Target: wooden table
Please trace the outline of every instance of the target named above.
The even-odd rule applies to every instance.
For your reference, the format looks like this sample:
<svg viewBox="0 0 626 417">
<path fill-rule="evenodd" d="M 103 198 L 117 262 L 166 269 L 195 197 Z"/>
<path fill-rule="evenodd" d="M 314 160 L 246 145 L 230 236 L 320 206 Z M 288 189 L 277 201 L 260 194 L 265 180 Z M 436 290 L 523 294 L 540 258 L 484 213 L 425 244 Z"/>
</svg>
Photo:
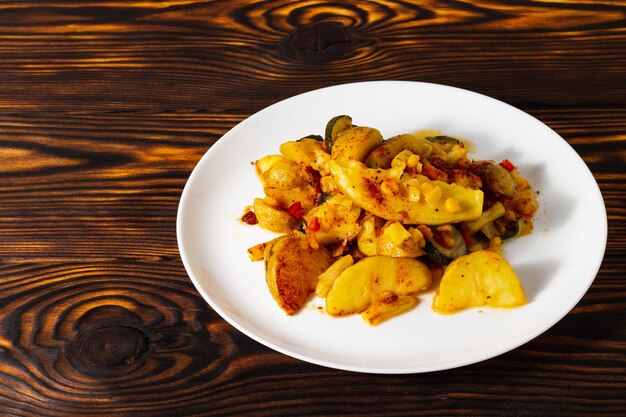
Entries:
<svg viewBox="0 0 626 417">
<path fill-rule="evenodd" d="M 6 1 L 0 7 L 0 416 L 315 416 L 454 416 L 617 416 L 626 414 L 626 255 L 626 168 L 626 1 L 355 1 L 351 2 L 243 1 Z M 605 259 L 593 286 L 573 311 L 549 331 L 518 349 L 482 363 L 437 373 L 393 376 L 359 374 L 323 368 L 279 354 L 241 334 L 210 309 L 191 284 L 178 255 L 175 226 L 178 201 L 186 180 L 200 157 L 228 129 L 264 107 L 295 94 L 338 83 L 385 79 L 428 81 L 470 89 L 510 103 L 539 118 L 563 136 L 585 160 L 601 187 L 608 211 L 609 237 Z M 580 244 L 585 245 L 585 230 L 580 230 Z"/>
</svg>

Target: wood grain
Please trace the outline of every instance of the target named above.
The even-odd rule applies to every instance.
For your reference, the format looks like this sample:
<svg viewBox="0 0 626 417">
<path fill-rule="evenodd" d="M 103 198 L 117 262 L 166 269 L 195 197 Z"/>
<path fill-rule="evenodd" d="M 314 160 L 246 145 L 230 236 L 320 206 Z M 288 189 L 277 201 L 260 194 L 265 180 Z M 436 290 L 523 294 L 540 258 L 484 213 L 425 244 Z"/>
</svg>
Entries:
<svg viewBox="0 0 626 417">
<path fill-rule="evenodd" d="M 43 0 L 25 2 L 5 1 L 0 4 L 0 302 L 0 416 L 414 416 L 616 416 L 626 414 L 626 280 L 626 168 L 626 2 L 603 0 L 524 1 L 253 1 L 133 0 L 76 2 Z M 564 319 L 541 336 L 519 348 L 491 360 L 453 370 L 417 375 L 371 375 L 330 370 L 279 354 L 253 341 L 222 320 L 195 291 L 179 259 L 174 228 L 178 201 L 187 177 L 201 156 L 227 130 L 261 108 L 298 93 L 338 83 L 381 79 L 428 81 L 457 86 L 493 96 L 525 110 L 559 132 L 588 164 L 602 191 L 609 220 L 609 240 L 603 265 L 588 293 Z"/>
<path fill-rule="evenodd" d="M 626 80 L 624 26 L 626 2 L 558 2 L 430 1 L 416 2 L 359 1 L 334 3 L 283 1 L 176 1 L 95 3 L 54 2 L 3 2 L 0 6 L 0 78 L 4 88 L 0 108 L 9 111 L 48 110 L 52 111 L 171 110 L 199 110 L 223 111 L 259 109 L 279 99 L 317 87 L 356 80 L 387 79 L 415 79 L 464 87 L 521 105 L 623 105 Z M 295 41 L 294 33 L 321 26 L 316 39 Z"/>
</svg>

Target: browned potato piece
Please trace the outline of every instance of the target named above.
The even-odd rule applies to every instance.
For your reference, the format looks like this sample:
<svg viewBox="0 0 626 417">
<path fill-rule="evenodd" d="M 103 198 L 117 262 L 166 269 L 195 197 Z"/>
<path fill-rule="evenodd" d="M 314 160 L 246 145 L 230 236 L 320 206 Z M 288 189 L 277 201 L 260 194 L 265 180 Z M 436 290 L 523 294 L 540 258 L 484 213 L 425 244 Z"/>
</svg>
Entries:
<svg viewBox="0 0 626 417">
<path fill-rule="evenodd" d="M 340 133 L 333 143 L 331 155 L 331 159 L 336 160 L 356 160 L 363 163 L 373 149 L 383 142 L 382 134 L 377 129 L 366 127 L 352 127 Z"/>
<path fill-rule="evenodd" d="M 304 138 L 297 141 L 289 141 L 280 145 L 280 152 L 286 157 L 305 166 L 310 166 L 314 169 L 320 172 L 321 175 L 328 175 L 329 171 L 328 165 L 330 160 L 330 154 L 323 149 L 323 142 L 308 138 Z"/>
<path fill-rule="evenodd" d="M 311 248 L 305 235 L 296 231 L 281 238 L 271 247 L 266 270 L 266 282 L 273 297 L 281 309 L 289 315 L 294 315 L 301 309 L 311 294 L 315 292 L 319 275 L 325 271 L 333 262 L 331 254 L 324 248 L 315 249 Z"/>
<path fill-rule="evenodd" d="M 278 233 L 287 233 L 296 228 L 297 226 L 297 221 L 285 211 L 267 204 L 263 199 L 257 198 L 254 201 L 253 206 L 254 212 L 260 226 L 270 231 Z"/>
<path fill-rule="evenodd" d="M 310 173 L 308 173 L 303 165 L 284 157 L 280 157 L 273 161 L 267 170 L 262 173 L 260 178 L 266 195 L 276 200 L 282 208 L 287 209 L 294 203 L 298 201 L 301 203 L 303 208 L 307 209 L 314 206 L 317 192 L 314 180 Z"/>
</svg>

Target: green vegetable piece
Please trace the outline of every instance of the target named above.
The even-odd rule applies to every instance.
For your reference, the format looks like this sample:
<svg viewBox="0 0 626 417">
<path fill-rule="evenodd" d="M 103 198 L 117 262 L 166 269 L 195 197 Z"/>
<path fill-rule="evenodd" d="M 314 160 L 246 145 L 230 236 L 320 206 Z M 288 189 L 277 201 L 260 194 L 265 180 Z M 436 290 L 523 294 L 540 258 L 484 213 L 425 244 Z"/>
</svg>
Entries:
<svg viewBox="0 0 626 417">
<path fill-rule="evenodd" d="M 346 130 L 352 126 L 352 117 L 345 115 L 340 115 L 334 117 L 327 123 L 325 131 L 325 135 L 324 139 L 326 146 L 328 152 L 331 152 L 334 141 L 338 137 L 340 133 Z"/>
<path fill-rule="evenodd" d="M 454 240 L 452 247 L 447 247 L 443 245 L 434 238 L 428 239 L 425 248 L 428 258 L 433 262 L 440 265 L 447 265 L 455 259 L 466 254 L 467 252 L 467 248 L 464 240 L 461 234 L 456 227 L 452 226 L 452 230 L 446 234 Z"/>
<path fill-rule="evenodd" d="M 321 135 L 311 134 L 312 135 L 308 135 L 302 138 L 297 140 L 298 143 L 304 139 L 311 139 L 322 142 L 324 139 Z"/>
<path fill-rule="evenodd" d="M 458 139 L 448 136 L 442 135 L 438 135 L 440 136 L 426 137 L 427 140 L 438 145 L 441 149 L 447 153 L 456 145 L 460 145 L 462 143 Z"/>
</svg>

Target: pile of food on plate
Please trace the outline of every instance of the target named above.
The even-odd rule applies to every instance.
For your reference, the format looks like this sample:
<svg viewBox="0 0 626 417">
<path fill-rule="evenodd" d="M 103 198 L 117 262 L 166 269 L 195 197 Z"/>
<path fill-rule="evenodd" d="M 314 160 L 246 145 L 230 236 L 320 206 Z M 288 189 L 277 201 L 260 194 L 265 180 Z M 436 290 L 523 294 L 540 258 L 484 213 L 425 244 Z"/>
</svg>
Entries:
<svg viewBox="0 0 626 417">
<path fill-rule="evenodd" d="M 241 219 L 248 224 L 256 224 L 281 236 L 250 248 L 248 253 L 252 261 L 264 261 L 267 285 L 278 306 L 289 315 L 297 313 L 314 293 L 326 301 L 325 311 L 334 317 L 360 313 L 369 324 L 374 325 L 413 308 L 418 302 L 417 294 L 429 289 L 434 281 L 440 281 L 432 306 L 437 313 L 447 314 L 476 306 L 513 307 L 526 304 L 526 297 L 518 277 L 501 254 L 502 241 L 531 233 L 537 204 L 534 191 L 511 161 L 470 160 L 467 147 L 461 140 L 432 131 L 399 135 L 385 140 L 377 129 L 353 125 L 351 117 L 343 115 L 331 118 L 326 127 L 325 136 L 313 135 L 282 143 L 278 154 L 262 157 L 254 165 L 266 197 L 255 199 Z"/>
</svg>

